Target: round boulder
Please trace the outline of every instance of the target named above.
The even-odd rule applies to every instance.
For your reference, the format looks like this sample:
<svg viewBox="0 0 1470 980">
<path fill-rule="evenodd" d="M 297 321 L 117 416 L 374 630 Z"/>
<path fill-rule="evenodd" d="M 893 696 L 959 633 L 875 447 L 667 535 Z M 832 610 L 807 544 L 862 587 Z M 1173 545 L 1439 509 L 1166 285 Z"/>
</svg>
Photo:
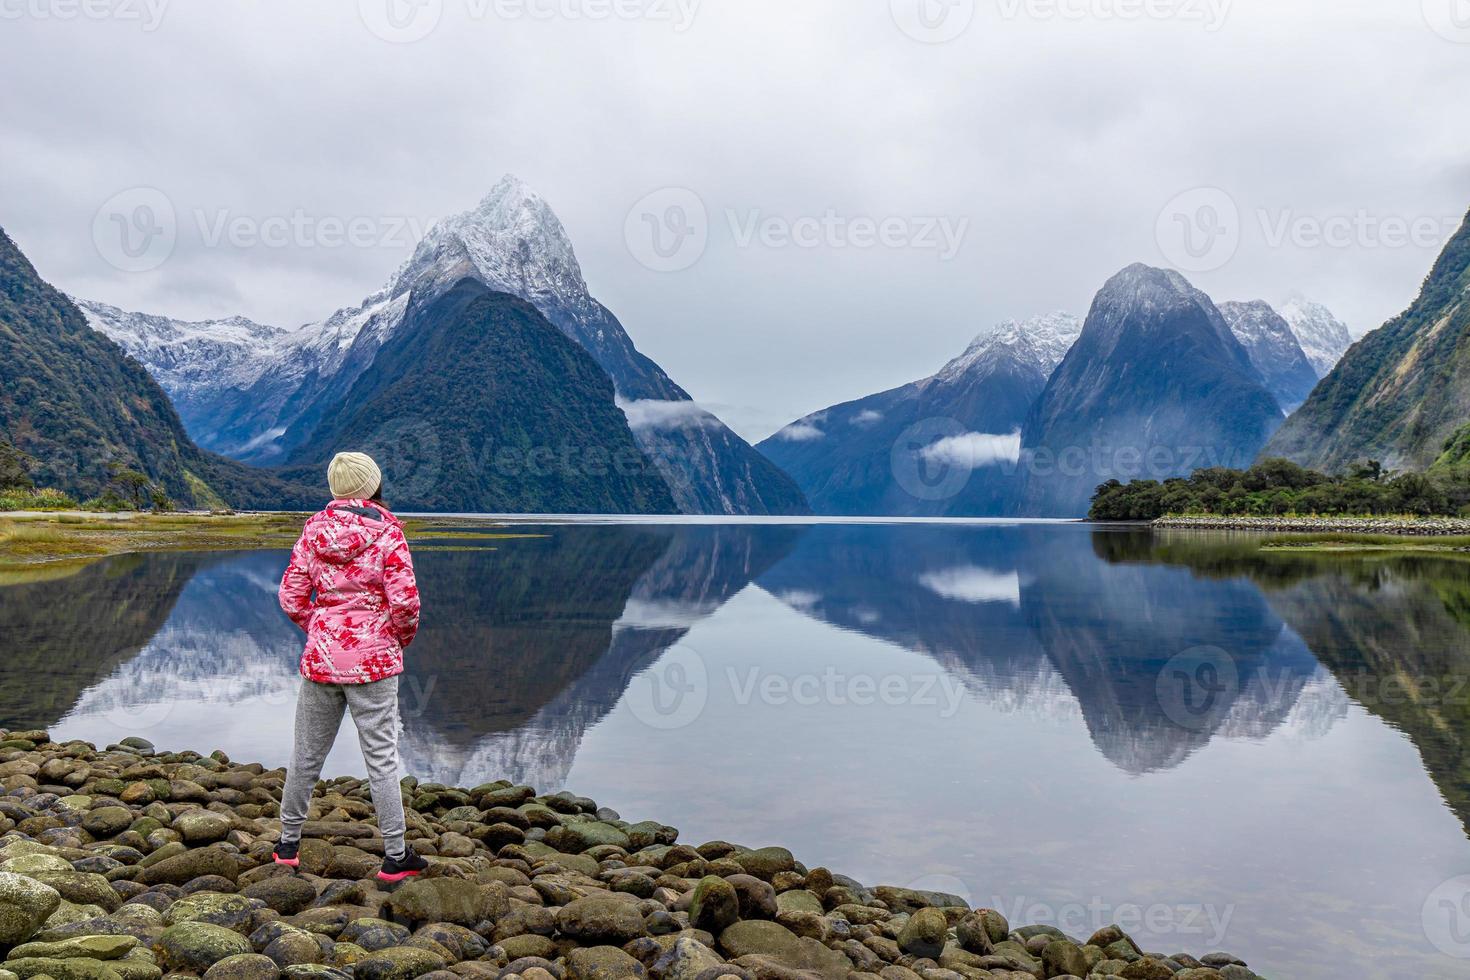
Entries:
<svg viewBox="0 0 1470 980">
<path fill-rule="evenodd" d="M 644 921 L 636 903 L 628 900 L 596 896 L 575 899 L 557 914 L 557 928 L 564 934 L 585 944 L 594 945 L 610 944 L 619 946 L 645 933 Z M 730 899 L 734 898 L 732 889 Z"/>
<path fill-rule="evenodd" d="M 0 871 L 0 945 L 8 946 L 20 943 L 33 934 L 61 904 L 61 895 L 55 889 L 22 875 Z"/>
<path fill-rule="evenodd" d="M 213 923 L 190 921 L 171 926 L 163 931 L 154 948 L 162 966 L 169 969 L 201 973 L 227 957 L 254 952 L 247 938 L 239 933 Z"/>
<path fill-rule="evenodd" d="M 715 876 L 706 876 L 699 881 L 694 890 L 688 911 L 691 926 L 696 929 L 703 929 L 713 934 L 717 934 L 740 918 L 740 898 L 735 886 L 728 880 Z"/>
<path fill-rule="evenodd" d="M 912 914 L 899 932 L 897 940 L 900 950 L 911 956 L 937 959 L 943 950 L 947 936 L 948 924 L 945 914 L 937 908 L 922 908 Z"/>
</svg>

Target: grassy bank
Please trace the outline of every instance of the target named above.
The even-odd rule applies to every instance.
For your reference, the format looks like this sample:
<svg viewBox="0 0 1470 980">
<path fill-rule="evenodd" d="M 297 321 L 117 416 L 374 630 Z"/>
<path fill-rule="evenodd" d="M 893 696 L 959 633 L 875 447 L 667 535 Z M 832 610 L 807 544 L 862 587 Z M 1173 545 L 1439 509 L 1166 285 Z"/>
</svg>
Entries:
<svg viewBox="0 0 1470 980">
<path fill-rule="evenodd" d="M 67 513 L 23 516 L 0 515 L 0 585 L 10 581 L 35 581 L 38 577 L 66 575 L 88 563 L 112 555 L 156 550 L 227 551 L 290 548 L 296 542 L 307 514 L 146 514 L 98 515 Z M 459 519 L 414 520 L 405 521 L 406 534 L 424 550 L 485 547 L 485 541 L 522 536 L 497 532 L 490 522 Z"/>
</svg>

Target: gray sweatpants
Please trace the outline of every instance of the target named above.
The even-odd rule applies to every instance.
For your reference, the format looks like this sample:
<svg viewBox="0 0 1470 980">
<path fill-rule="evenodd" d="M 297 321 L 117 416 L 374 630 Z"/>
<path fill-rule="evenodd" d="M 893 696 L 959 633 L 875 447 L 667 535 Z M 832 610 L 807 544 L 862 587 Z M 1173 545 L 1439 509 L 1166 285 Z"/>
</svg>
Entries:
<svg viewBox="0 0 1470 980">
<path fill-rule="evenodd" d="M 350 685 L 319 684 L 302 678 L 295 715 L 294 747 L 281 802 L 282 842 L 299 841 L 313 791 L 328 754 L 338 734 L 345 708 L 350 710 L 369 777 L 372 797 L 386 853 L 391 856 L 403 855 L 405 824 L 399 779 L 398 731 L 398 680 L 397 676 L 370 683 Z"/>
</svg>

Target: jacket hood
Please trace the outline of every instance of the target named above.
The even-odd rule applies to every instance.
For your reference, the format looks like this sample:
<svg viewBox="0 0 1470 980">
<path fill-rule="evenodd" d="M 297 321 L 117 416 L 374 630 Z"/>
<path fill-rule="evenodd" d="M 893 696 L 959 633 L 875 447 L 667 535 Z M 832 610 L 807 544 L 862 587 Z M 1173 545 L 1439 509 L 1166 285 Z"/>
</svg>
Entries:
<svg viewBox="0 0 1470 980">
<path fill-rule="evenodd" d="M 349 564 L 361 555 L 391 527 L 401 526 L 401 522 L 384 508 L 370 501 L 355 499 L 338 499 L 308 520 L 303 531 L 303 538 L 318 559 L 337 566 Z"/>
</svg>

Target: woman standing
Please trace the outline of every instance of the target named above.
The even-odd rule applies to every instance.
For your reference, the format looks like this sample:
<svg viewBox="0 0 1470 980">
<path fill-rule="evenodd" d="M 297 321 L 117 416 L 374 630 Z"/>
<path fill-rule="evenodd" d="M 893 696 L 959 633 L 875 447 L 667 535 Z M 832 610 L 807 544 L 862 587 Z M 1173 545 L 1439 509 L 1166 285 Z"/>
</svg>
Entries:
<svg viewBox="0 0 1470 980">
<path fill-rule="evenodd" d="M 282 833 L 274 854 L 275 863 L 299 867 L 298 849 L 313 790 L 346 711 L 350 711 L 359 739 L 386 855 L 378 879 L 392 883 L 419 874 L 429 865 L 404 841 L 405 823 L 399 779 L 398 675 L 404 671 L 403 652 L 412 642 L 419 624 L 420 602 L 411 558 L 401 523 L 382 503 L 382 474 L 376 463 L 363 453 L 340 453 L 327 467 L 332 503 L 307 521 L 279 587 L 281 609 L 308 634 L 299 669 L 303 677 L 298 697 L 292 758 L 281 802 Z"/>
</svg>

